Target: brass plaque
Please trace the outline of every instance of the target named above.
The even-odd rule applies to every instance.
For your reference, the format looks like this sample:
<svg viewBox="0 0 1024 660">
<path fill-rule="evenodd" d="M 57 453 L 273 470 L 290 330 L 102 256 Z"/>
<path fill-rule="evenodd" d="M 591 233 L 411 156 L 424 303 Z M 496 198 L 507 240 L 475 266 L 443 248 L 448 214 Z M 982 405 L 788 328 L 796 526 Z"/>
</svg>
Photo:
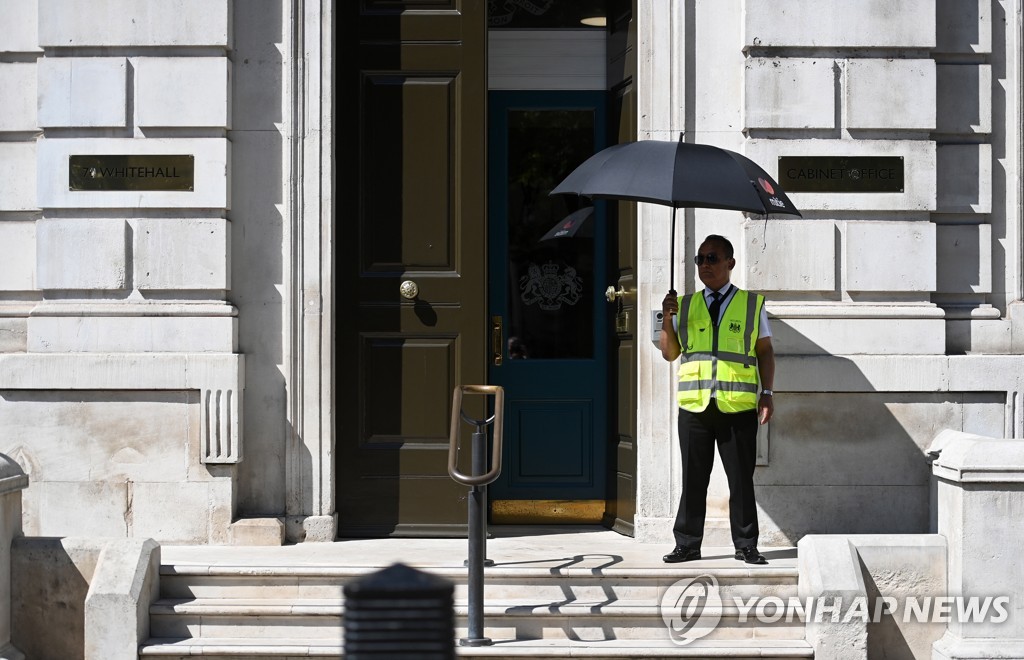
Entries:
<svg viewBox="0 0 1024 660">
<path fill-rule="evenodd" d="M 786 192 L 884 193 L 904 192 L 904 158 L 900 156 L 806 156 L 796 157 L 779 157 L 778 181 Z"/>
<path fill-rule="evenodd" d="M 194 155 L 71 155 L 69 161 L 69 190 L 76 191 L 194 191 Z"/>
</svg>

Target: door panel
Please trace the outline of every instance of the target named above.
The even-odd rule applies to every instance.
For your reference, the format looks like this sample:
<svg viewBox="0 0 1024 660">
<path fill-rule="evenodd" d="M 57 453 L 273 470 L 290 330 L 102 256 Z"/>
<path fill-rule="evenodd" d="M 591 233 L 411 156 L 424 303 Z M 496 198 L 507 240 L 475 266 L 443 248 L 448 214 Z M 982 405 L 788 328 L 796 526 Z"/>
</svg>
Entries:
<svg viewBox="0 0 1024 660">
<path fill-rule="evenodd" d="M 635 295 L 620 298 L 616 311 L 614 345 L 616 370 L 611 397 L 615 414 L 614 432 L 610 434 L 609 494 L 603 523 L 622 534 L 632 535 L 636 504 L 636 477 L 637 345 L 636 331 L 639 312 Z M 636 67 L 635 30 L 631 29 L 636 0 L 610 0 L 609 5 L 609 87 L 612 99 L 610 113 L 615 142 L 619 143 L 637 140 L 635 77 Z M 615 261 L 617 286 L 628 292 L 636 292 L 637 250 L 636 203 L 618 203 L 610 206 L 609 213 L 613 215 L 617 230 Z"/>
<path fill-rule="evenodd" d="M 463 534 L 466 520 L 465 487 L 457 486 L 447 475 L 448 427 L 452 394 L 456 385 L 486 383 L 485 157 L 486 59 L 485 3 L 474 0 L 428 1 L 366 0 L 338 3 L 337 102 L 354 121 L 338 126 L 336 247 L 339 294 L 336 441 L 339 529 L 342 536 L 427 535 Z M 419 294 L 410 300 L 399 295 L 403 281 L 415 282 Z"/>
<path fill-rule="evenodd" d="M 604 92 L 491 92 L 490 96 L 490 178 L 489 215 L 490 241 L 490 315 L 503 318 L 504 335 L 501 342 L 501 363 L 489 366 L 490 383 L 505 387 L 506 412 L 504 469 L 500 478 L 489 488 L 494 522 L 514 522 L 499 515 L 498 511 L 515 510 L 515 522 L 530 522 L 528 501 L 551 510 L 551 502 L 586 501 L 600 504 L 591 522 L 599 522 L 606 493 L 607 456 L 603 440 L 608 424 L 607 395 L 609 318 L 604 293 L 608 281 L 607 260 L 608 240 L 604 206 L 597 207 L 582 231 L 570 237 L 541 239 L 570 213 L 590 202 L 573 196 L 547 195 L 573 168 L 603 146 L 606 98 Z M 533 523 L 550 518 L 539 509 Z M 550 522 L 566 522 L 567 518 L 554 515 Z"/>
</svg>

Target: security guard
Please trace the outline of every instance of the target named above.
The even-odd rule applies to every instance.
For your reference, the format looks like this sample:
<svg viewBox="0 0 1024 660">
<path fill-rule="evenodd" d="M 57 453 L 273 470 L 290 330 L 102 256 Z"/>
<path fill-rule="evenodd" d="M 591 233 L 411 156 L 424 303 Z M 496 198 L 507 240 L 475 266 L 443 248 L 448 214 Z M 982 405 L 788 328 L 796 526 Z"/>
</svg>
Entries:
<svg viewBox="0 0 1024 660">
<path fill-rule="evenodd" d="M 730 488 L 730 523 L 736 559 L 752 564 L 767 564 L 765 557 L 757 550 L 758 528 L 753 482 L 758 422 L 766 424 L 774 413 L 772 393 L 775 366 L 771 335 L 762 295 L 738 289 L 729 282 L 735 263 L 733 245 L 724 237 L 710 234 L 701 245 L 695 259 L 701 281 L 706 287 L 702 293 L 679 297 L 671 290 L 663 301 L 663 323 L 659 342 L 663 357 L 670 363 L 681 356 L 677 397 L 679 407 L 678 428 L 683 470 L 683 487 L 674 527 L 676 548 L 662 559 L 668 564 L 699 559 L 705 521 L 707 490 L 714 461 L 714 448 L 717 443 Z"/>
</svg>

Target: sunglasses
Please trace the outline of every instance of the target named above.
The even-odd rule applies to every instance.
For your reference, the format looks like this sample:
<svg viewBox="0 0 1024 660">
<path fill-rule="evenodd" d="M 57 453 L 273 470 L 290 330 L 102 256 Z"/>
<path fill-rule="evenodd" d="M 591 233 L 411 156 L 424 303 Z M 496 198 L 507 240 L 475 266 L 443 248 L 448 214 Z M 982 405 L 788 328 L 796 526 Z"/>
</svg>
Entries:
<svg viewBox="0 0 1024 660">
<path fill-rule="evenodd" d="M 709 265 L 714 265 L 717 263 L 725 261 L 725 259 L 721 258 L 715 253 L 710 253 L 706 255 L 697 254 L 694 258 L 694 263 L 698 266 L 702 266 L 705 262 Z"/>
</svg>

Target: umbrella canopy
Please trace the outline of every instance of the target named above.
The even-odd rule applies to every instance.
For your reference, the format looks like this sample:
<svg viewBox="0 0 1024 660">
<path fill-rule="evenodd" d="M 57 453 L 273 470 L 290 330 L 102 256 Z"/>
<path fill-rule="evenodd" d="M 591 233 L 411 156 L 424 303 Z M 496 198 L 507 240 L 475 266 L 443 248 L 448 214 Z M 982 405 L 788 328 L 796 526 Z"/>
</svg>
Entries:
<svg viewBox="0 0 1024 660">
<path fill-rule="evenodd" d="M 593 228 L 592 223 L 586 221 L 592 216 L 595 207 L 589 206 L 577 210 L 569 214 L 553 227 L 540 239 L 541 241 L 562 238 L 578 237 L 583 238 L 593 236 Z"/>
<path fill-rule="evenodd" d="M 670 276 L 674 286 L 674 253 L 675 209 L 684 207 L 734 210 L 762 214 L 778 213 L 802 216 L 777 182 L 753 161 L 738 153 L 710 145 L 653 140 L 617 144 L 605 149 L 586 160 L 564 179 L 550 194 L 574 194 L 600 199 L 613 199 L 653 203 L 673 207 Z"/>
</svg>

